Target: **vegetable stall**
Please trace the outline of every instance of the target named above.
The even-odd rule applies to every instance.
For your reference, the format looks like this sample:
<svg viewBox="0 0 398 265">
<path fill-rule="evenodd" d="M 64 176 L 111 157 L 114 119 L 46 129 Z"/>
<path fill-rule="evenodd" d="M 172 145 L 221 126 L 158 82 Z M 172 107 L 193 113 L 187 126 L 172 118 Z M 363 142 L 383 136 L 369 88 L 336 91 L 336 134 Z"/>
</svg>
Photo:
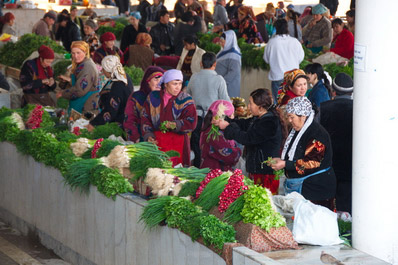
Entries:
<svg viewBox="0 0 398 265">
<path fill-rule="evenodd" d="M 173 151 L 164 153 L 156 145 L 147 142 L 135 143 L 123 141 L 124 132 L 115 124 L 100 125 L 92 132 L 82 129 L 73 129 L 71 133 L 66 126 L 59 123 L 59 118 L 52 116 L 48 109 L 38 105 L 28 105 L 24 108 L 12 110 L 3 107 L 0 111 L 0 140 L 13 143 L 20 153 L 32 156 L 36 161 L 58 169 L 71 190 L 78 190 L 83 195 L 89 193 L 91 185 L 96 187 L 99 192 L 112 199 L 118 194 L 133 192 L 135 186 L 144 183 L 147 187 L 143 194 L 149 200 L 141 215 L 140 220 L 149 230 L 163 224 L 178 229 L 212 249 L 227 259 L 225 243 L 234 243 L 247 246 L 258 251 L 266 251 L 287 248 L 298 248 L 283 216 L 276 211 L 272 203 L 270 191 L 255 185 L 237 169 L 233 172 L 223 172 L 219 170 L 199 169 L 194 167 L 186 168 L 171 168 L 170 157 L 175 155 Z M 281 233 L 285 236 L 276 244 L 264 243 L 266 238 L 274 238 Z M 259 231 L 264 237 L 259 243 L 254 238 Z"/>
</svg>

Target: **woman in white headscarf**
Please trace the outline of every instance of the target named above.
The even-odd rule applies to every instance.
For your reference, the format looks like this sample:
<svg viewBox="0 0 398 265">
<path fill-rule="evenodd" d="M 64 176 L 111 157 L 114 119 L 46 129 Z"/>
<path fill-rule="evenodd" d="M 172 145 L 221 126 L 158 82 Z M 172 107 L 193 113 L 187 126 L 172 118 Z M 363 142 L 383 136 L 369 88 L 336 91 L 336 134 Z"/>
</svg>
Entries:
<svg viewBox="0 0 398 265">
<path fill-rule="evenodd" d="M 237 38 L 235 32 L 230 30 L 224 32 L 220 38 L 220 45 L 222 46 L 222 50 L 217 54 L 217 58 L 216 71 L 219 75 L 223 76 L 227 84 L 228 95 L 231 97 L 240 97 L 241 68 L 241 52 L 237 42 Z"/>
<path fill-rule="evenodd" d="M 328 132 L 318 123 L 314 119 L 314 113 L 311 102 L 305 97 L 296 97 L 287 102 L 286 109 L 288 120 L 293 127 L 285 142 L 281 158 L 273 158 L 273 162 L 269 165 L 275 170 L 284 169 L 286 177 L 284 185 L 286 194 L 295 191 L 301 193 L 306 199 L 310 200 L 314 203 L 327 207 L 332 210 L 334 209 L 334 200 L 336 188 L 336 178 L 332 166 L 332 150 L 331 141 Z"/>
<path fill-rule="evenodd" d="M 125 72 L 122 65 L 121 65 L 119 57 L 113 55 L 109 55 L 104 57 L 101 63 L 104 75 L 109 79 L 101 91 L 100 94 L 99 104 L 101 111 L 90 123 L 87 128 L 90 131 L 94 129 L 94 126 L 101 125 L 112 122 L 118 122 L 122 126 L 124 119 L 124 112 L 128 97 L 133 91 L 133 87 L 131 79 Z"/>
</svg>

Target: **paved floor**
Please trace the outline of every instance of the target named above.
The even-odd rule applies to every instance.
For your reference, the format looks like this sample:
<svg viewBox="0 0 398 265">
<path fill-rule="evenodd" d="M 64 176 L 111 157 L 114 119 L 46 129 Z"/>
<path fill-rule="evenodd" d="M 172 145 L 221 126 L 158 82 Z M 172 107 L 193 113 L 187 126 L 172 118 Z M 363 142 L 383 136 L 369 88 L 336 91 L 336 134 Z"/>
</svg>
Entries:
<svg viewBox="0 0 398 265">
<path fill-rule="evenodd" d="M 10 227 L 4 223 L 0 221 L 0 265 L 40 265 L 44 264 L 49 265 L 71 265 L 61 259 L 50 250 L 41 245 L 37 238 L 30 236 L 24 236 L 18 231 Z"/>
</svg>

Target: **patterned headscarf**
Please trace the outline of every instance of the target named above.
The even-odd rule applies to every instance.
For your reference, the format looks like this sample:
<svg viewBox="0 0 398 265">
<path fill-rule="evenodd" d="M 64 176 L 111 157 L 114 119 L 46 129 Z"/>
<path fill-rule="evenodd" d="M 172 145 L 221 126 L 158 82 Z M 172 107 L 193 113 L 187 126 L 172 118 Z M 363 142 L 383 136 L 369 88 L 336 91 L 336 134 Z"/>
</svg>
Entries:
<svg viewBox="0 0 398 265">
<path fill-rule="evenodd" d="M 282 82 L 288 86 L 292 86 L 292 85 L 299 77 L 304 76 L 306 79 L 306 75 L 304 71 L 300 69 L 293 69 L 293 70 L 285 72 L 284 75 L 284 82 Z"/>
<path fill-rule="evenodd" d="M 288 155 L 287 159 L 285 156 L 288 148 L 296 132 L 294 129 L 291 130 L 285 142 L 281 157 L 283 159 L 293 160 L 294 156 L 298 143 L 305 132 L 312 123 L 314 118 L 315 113 L 312 108 L 311 102 L 305 97 L 295 97 L 288 102 L 286 108 L 287 113 L 303 116 L 307 116 L 308 117 L 305 122 L 303 126 L 300 130 L 292 145 L 292 146 L 287 154 Z"/>
<path fill-rule="evenodd" d="M 162 68 L 155 66 L 149 66 L 146 70 L 144 74 L 143 78 L 140 85 L 140 91 L 144 92 L 147 96 L 151 91 L 151 90 L 148 83 L 150 82 L 150 80 L 156 77 L 162 77 L 164 73 L 164 71 Z"/>
<path fill-rule="evenodd" d="M 313 112 L 312 107 L 312 105 L 309 99 L 305 97 L 296 97 L 292 99 L 287 103 L 286 110 L 287 113 L 294 114 L 300 116 L 306 116 L 308 117 Z"/>
<path fill-rule="evenodd" d="M 136 38 L 136 43 L 139 45 L 145 46 L 149 47 L 152 43 L 152 38 L 150 34 L 146 33 L 139 33 Z"/>
<path fill-rule="evenodd" d="M 85 58 L 90 58 L 90 48 L 88 44 L 84 41 L 73 41 L 71 45 L 71 51 L 74 48 L 78 48 L 84 52 L 85 54 Z M 72 71 L 73 73 L 75 69 L 77 65 L 77 64 L 72 58 Z"/>
<path fill-rule="evenodd" d="M 102 67 L 106 72 L 111 73 L 111 80 L 114 81 L 121 81 L 125 83 L 127 86 L 128 81 L 127 80 L 126 74 L 120 61 L 119 57 L 112 55 L 108 55 L 103 58 L 101 63 Z"/>
</svg>

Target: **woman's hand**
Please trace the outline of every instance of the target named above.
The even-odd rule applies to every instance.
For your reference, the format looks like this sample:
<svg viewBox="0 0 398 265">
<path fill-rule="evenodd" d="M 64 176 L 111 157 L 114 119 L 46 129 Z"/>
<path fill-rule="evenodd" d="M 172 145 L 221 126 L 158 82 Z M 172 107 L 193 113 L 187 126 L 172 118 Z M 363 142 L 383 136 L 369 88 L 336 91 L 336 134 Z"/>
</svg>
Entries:
<svg viewBox="0 0 398 265">
<path fill-rule="evenodd" d="M 57 77 L 63 81 L 69 82 L 70 83 L 71 82 L 71 78 L 63 75 L 60 75 Z"/>
<path fill-rule="evenodd" d="M 172 122 L 168 121 L 165 125 L 167 129 L 173 130 L 176 129 L 176 122 Z"/>
<path fill-rule="evenodd" d="M 229 124 L 230 123 L 224 120 L 215 120 L 213 119 L 212 123 L 217 126 L 222 130 L 224 130 Z"/>
<path fill-rule="evenodd" d="M 95 128 L 93 125 L 89 124 L 86 126 L 86 127 L 89 132 L 92 132 Z"/>
<path fill-rule="evenodd" d="M 306 48 L 307 47 L 308 48 L 312 48 L 313 46 L 311 43 L 307 44 Z"/>
<path fill-rule="evenodd" d="M 148 142 L 150 142 L 157 145 L 158 143 L 155 138 L 151 137 L 148 137 Z"/>
<path fill-rule="evenodd" d="M 62 97 L 62 91 L 58 91 L 56 94 L 56 98 L 58 99 Z"/>
<path fill-rule="evenodd" d="M 286 164 L 286 162 L 280 158 L 272 158 L 273 162 L 274 163 L 271 163 L 270 167 L 274 170 L 279 170 L 285 168 Z"/>
</svg>

